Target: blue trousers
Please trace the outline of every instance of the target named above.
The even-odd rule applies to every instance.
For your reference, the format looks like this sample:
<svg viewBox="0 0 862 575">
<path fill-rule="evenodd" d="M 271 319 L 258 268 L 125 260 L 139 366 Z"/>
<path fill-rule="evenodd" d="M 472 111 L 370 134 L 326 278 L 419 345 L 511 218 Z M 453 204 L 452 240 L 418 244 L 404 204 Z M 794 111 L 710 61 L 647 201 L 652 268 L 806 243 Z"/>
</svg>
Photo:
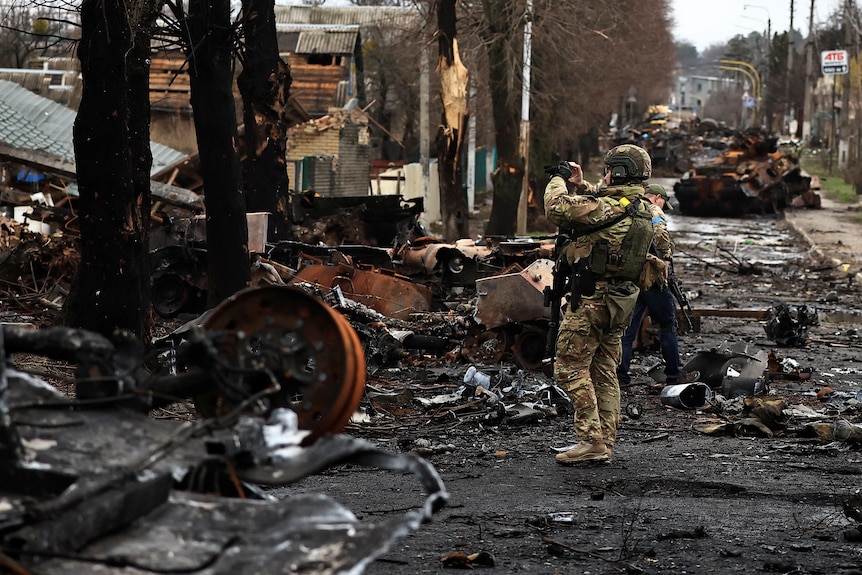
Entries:
<svg viewBox="0 0 862 575">
<path fill-rule="evenodd" d="M 660 326 L 660 341 L 661 353 L 665 363 L 664 372 L 668 383 L 674 383 L 680 377 L 680 368 L 675 301 L 670 290 L 655 285 L 649 289 L 641 291 L 635 306 L 631 322 L 622 338 L 622 351 L 620 364 L 617 369 L 618 379 L 621 385 L 630 383 L 629 368 L 632 356 L 632 346 L 640 328 L 645 311 L 649 310 L 651 320 Z"/>
</svg>

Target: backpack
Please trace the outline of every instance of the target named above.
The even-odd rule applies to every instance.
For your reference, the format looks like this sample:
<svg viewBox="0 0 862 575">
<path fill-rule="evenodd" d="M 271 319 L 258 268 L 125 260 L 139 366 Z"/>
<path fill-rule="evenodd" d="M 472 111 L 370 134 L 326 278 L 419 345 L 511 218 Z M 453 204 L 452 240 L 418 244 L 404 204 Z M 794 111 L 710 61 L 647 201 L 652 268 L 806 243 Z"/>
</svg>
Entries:
<svg viewBox="0 0 862 575">
<path fill-rule="evenodd" d="M 638 282 L 642 273 L 648 251 L 653 241 L 654 230 L 650 211 L 643 204 L 639 198 L 632 202 L 623 197 L 619 203 L 625 208 L 626 212 L 610 222 L 611 227 L 627 217 L 631 218 L 631 223 L 619 247 L 613 246 L 605 239 L 600 239 L 594 242 L 590 256 L 590 267 L 595 275 L 599 278 Z M 602 228 L 609 227 L 603 224 Z"/>
</svg>

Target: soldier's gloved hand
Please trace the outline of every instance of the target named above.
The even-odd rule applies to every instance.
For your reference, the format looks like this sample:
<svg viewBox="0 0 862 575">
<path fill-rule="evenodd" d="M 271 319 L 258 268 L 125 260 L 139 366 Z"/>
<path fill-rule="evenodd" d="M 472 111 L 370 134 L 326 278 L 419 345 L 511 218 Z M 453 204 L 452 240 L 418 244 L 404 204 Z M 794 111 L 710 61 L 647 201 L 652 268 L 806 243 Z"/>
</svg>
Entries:
<svg viewBox="0 0 862 575">
<path fill-rule="evenodd" d="M 544 171 L 552 177 L 554 176 L 558 176 L 566 180 L 572 177 L 573 171 L 569 163 L 564 161 L 556 165 L 548 165 L 544 167 Z"/>
</svg>

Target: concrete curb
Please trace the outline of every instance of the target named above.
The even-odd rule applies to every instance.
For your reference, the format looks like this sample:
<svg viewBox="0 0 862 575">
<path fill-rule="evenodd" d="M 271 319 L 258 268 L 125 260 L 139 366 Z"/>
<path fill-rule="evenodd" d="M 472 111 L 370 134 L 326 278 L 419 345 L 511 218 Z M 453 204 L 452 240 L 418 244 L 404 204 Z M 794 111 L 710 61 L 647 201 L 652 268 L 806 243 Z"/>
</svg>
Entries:
<svg viewBox="0 0 862 575">
<path fill-rule="evenodd" d="M 810 236 L 794 218 L 788 217 L 785 213 L 785 219 L 790 225 L 805 241 L 810 246 L 809 250 L 815 254 L 821 259 L 830 263 L 837 268 L 845 264 L 844 259 L 836 257 L 832 254 L 824 250 L 815 243 Z M 857 272 L 852 275 L 853 279 L 857 284 L 862 285 L 862 272 Z"/>
</svg>

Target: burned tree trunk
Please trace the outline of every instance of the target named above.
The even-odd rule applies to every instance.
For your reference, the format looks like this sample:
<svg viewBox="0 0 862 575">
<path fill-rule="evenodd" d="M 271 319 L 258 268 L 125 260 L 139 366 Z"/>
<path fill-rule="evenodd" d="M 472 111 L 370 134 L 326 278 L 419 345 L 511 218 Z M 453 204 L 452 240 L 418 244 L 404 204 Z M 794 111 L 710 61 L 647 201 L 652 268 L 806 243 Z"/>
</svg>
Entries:
<svg viewBox="0 0 862 575">
<path fill-rule="evenodd" d="M 493 203 L 486 230 L 489 235 L 511 236 L 516 232 L 518 206 L 522 189 L 522 179 L 524 175 L 523 159 L 519 155 L 518 143 L 520 128 L 519 113 L 515 96 L 518 86 L 514 74 L 517 63 L 509 56 L 515 52 L 509 45 L 511 39 L 508 33 L 513 7 L 503 0 L 483 0 L 483 8 L 488 25 L 484 37 L 489 67 L 489 83 L 492 96 L 492 110 L 495 128 L 495 143 L 499 158 L 497 167 L 492 177 L 493 185 Z"/>
<path fill-rule="evenodd" d="M 464 133 L 468 114 L 467 105 L 468 70 L 461 62 L 456 35 L 456 8 L 459 0 L 442 0 L 438 6 L 438 36 L 439 54 L 438 71 L 441 81 L 441 99 L 443 106 L 441 124 L 437 137 L 438 168 L 443 229 L 443 236 L 446 241 L 454 241 L 468 236 L 467 206 L 465 194 L 462 185 L 462 164 L 460 160 Z"/>
<path fill-rule="evenodd" d="M 148 253 L 149 213 L 150 205 L 149 174 L 152 159 L 149 149 L 149 114 L 147 64 L 150 35 L 157 5 L 149 0 L 140 0 L 131 3 L 118 0 L 85 0 L 81 7 L 82 35 L 78 50 L 83 79 L 82 99 L 73 129 L 79 198 L 81 264 L 64 311 L 66 324 L 110 336 L 118 327 L 130 330 L 137 336 L 147 340 L 151 326 Z"/>
<path fill-rule="evenodd" d="M 273 241 L 289 238 L 291 221 L 288 205 L 289 182 L 285 162 L 287 126 L 286 109 L 291 81 L 289 65 L 279 56 L 273 0 L 243 0 L 244 34 L 243 70 L 238 79 L 243 104 L 245 159 L 243 163 L 243 177 L 248 212 L 270 212 L 268 238 Z"/>
<path fill-rule="evenodd" d="M 233 94 L 233 56 L 234 34 L 230 19 L 229 0 L 192 0 L 189 5 L 188 29 L 189 47 L 189 68 L 191 99 L 205 195 L 208 269 L 208 303 L 213 306 L 248 285 L 250 281 L 250 269 L 245 201 L 242 191 L 240 165 L 237 149 L 237 130 L 235 100 Z"/>
</svg>

